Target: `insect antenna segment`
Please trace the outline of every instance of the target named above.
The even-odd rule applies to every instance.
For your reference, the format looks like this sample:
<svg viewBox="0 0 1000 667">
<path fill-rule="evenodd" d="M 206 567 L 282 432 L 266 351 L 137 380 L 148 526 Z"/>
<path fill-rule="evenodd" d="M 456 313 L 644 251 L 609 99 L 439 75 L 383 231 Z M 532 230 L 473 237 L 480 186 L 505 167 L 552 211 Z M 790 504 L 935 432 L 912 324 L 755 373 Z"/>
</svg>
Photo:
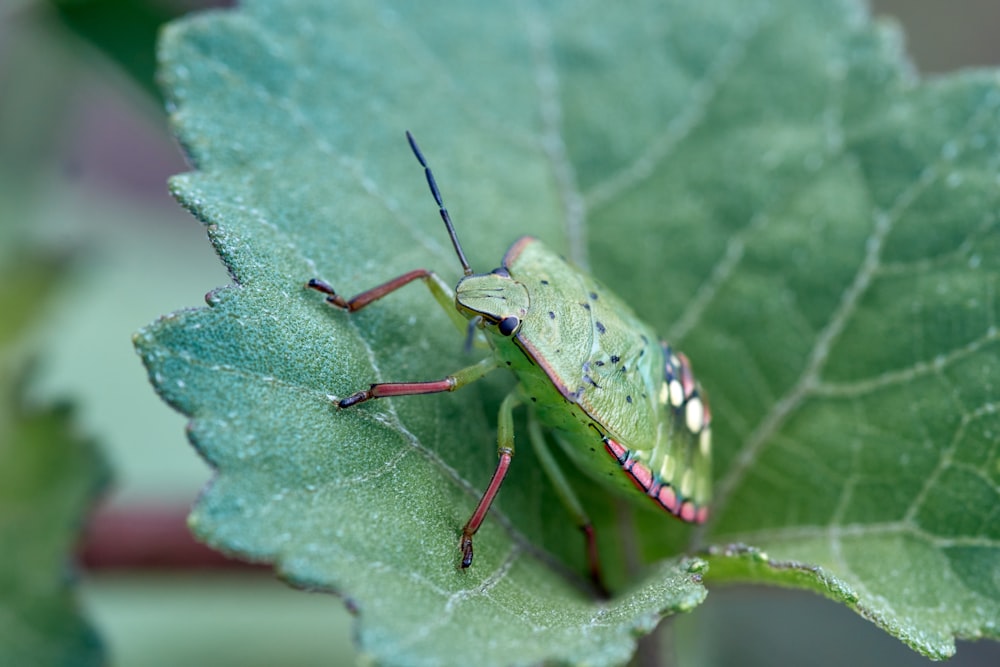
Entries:
<svg viewBox="0 0 1000 667">
<path fill-rule="evenodd" d="M 427 183 L 438 206 L 440 215 L 446 227 L 456 252 L 463 268 L 464 274 L 468 276 L 474 273 L 469 265 L 459 241 L 447 209 L 444 205 L 441 195 L 433 175 L 423 155 L 410 132 L 406 131 L 407 140 L 414 154 L 424 169 Z"/>
</svg>

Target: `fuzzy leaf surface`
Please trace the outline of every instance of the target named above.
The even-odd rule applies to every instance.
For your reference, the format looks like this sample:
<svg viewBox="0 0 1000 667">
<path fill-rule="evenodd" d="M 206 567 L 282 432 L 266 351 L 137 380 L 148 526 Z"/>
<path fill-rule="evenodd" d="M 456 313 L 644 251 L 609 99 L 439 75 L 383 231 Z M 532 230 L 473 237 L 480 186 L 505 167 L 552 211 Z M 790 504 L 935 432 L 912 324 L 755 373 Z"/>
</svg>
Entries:
<svg viewBox="0 0 1000 667">
<path fill-rule="evenodd" d="M 602 3 L 449 3 L 433 13 L 399 2 L 301 2 L 281 6 L 251 1 L 238 11 L 203 14 L 169 28 L 161 44 L 162 74 L 176 131 L 197 170 L 173 180 L 173 193 L 201 220 L 237 284 L 210 294 L 209 307 L 169 315 L 138 334 L 137 345 L 160 395 L 191 418 L 190 439 L 219 473 L 191 515 L 194 531 L 221 549 L 272 563 L 298 584 L 338 591 L 358 609 L 360 647 L 388 664 L 427 664 L 450 660 L 617 663 L 626 660 L 635 637 L 666 611 L 691 608 L 704 595 L 679 553 L 714 544 L 713 575 L 805 586 L 846 602 L 917 649 L 936 657 L 953 651 L 953 636 L 996 636 L 1000 609 L 997 498 L 1000 469 L 995 420 L 998 124 L 1000 96 L 994 74 L 969 74 L 922 83 L 907 69 L 896 33 L 872 23 L 857 2 L 638 2 L 611 14 Z M 329 402 L 378 381 L 435 379 L 477 360 L 419 284 L 350 316 L 329 308 L 302 284 L 318 276 L 348 296 L 414 268 L 432 268 L 452 283 L 461 273 L 418 169 L 401 136 L 412 129 L 430 160 L 473 267 L 487 272 L 519 234 L 535 235 L 602 279 L 689 356 L 713 404 L 717 499 L 710 524 L 694 532 L 653 511 L 627 512 L 573 473 L 594 522 L 615 598 L 607 604 L 588 600 L 575 575 L 583 571 L 582 542 L 527 447 L 521 447 L 497 505 L 479 536 L 474 568 L 457 572 L 456 537 L 494 467 L 495 412 L 510 382 L 492 378 L 454 394 L 385 400 L 338 413 Z M 642 576 L 629 575 L 637 561 L 654 564 Z M 722 549 L 737 540 L 767 550 Z"/>
</svg>

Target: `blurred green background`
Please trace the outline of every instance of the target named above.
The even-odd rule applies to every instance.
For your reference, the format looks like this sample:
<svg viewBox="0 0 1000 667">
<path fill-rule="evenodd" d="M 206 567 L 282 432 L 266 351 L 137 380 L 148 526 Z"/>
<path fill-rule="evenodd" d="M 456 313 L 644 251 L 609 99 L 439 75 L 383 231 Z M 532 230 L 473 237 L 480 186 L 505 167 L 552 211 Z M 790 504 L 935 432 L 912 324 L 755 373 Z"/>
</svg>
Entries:
<svg viewBox="0 0 1000 667">
<path fill-rule="evenodd" d="M 79 430 L 101 442 L 115 470 L 115 483 L 100 511 L 100 517 L 160 517 L 181 531 L 184 512 L 211 474 L 184 439 L 184 418 L 170 411 L 152 391 L 129 339 L 133 332 L 161 314 L 202 304 L 202 294 L 229 279 L 206 239 L 203 227 L 174 203 L 166 192 L 166 177 L 188 168 L 165 126 L 165 116 L 152 79 L 154 35 L 159 22 L 207 3 L 124 0 L 68 1 L 0 0 L 0 225 L 15 227 L 25 247 L 43 248 L 73 257 L 56 299 L 46 303 L 29 345 L 39 361 L 29 392 L 38 405 L 65 398 L 76 403 Z M 350 616 L 336 598 L 291 591 L 266 571 L 236 568 L 127 566 L 96 557 L 96 566 L 80 574 L 81 603 L 106 642 L 113 665 L 271 665 L 350 664 L 355 659 L 350 640 Z M 667 629 L 681 665 L 764 665 L 787 664 L 923 665 L 929 662 L 844 608 L 806 593 L 758 588 L 713 589 L 706 604 Z M 993 0 L 878 0 L 871 11 L 902 23 L 916 68 L 928 75 L 1000 63 L 1000 4 Z M 997 644 L 961 642 L 953 665 L 1000 665 Z"/>
</svg>

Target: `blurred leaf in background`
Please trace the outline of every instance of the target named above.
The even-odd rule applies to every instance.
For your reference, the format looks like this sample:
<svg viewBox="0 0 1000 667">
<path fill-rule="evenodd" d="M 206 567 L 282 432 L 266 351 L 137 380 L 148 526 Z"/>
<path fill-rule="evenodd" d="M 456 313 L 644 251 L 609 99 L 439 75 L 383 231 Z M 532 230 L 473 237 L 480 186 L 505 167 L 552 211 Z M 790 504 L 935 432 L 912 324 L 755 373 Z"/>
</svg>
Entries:
<svg viewBox="0 0 1000 667">
<path fill-rule="evenodd" d="M 108 480 L 108 469 L 94 442 L 80 438 L 67 405 L 39 409 L 21 404 L 23 397 L 10 384 L 7 376 L 0 387 L 0 544 L 0 615 L 0 665 L 101 665 L 107 660 L 92 624 L 83 618 L 73 585 L 78 576 L 72 557 L 86 518 Z M 5 373 L 10 370 L 10 358 L 2 359 Z"/>
<path fill-rule="evenodd" d="M 77 576 L 72 556 L 87 515 L 108 483 L 109 471 L 94 442 L 80 436 L 69 405 L 34 405 L 27 400 L 24 384 L 31 379 L 32 359 L 43 352 L 32 343 L 44 308 L 66 274 L 65 258 L 26 244 L 14 218 L 0 229 L 0 351 L 0 545 L 0 617 L 0 665 L 96 665 L 105 663 L 101 644 L 92 626 L 83 618 L 72 584 Z M 11 210 L 8 198 L 0 200 L 0 217 Z"/>
<path fill-rule="evenodd" d="M 126 491 L 161 489 L 163 495 L 176 497 L 196 489 L 204 478 L 203 468 L 169 449 L 177 439 L 160 433 L 183 426 L 183 421 L 142 398 L 143 374 L 135 372 L 133 355 L 122 344 L 137 317 L 156 313 L 156 301 L 180 307 L 205 290 L 199 284 L 223 275 L 199 238 L 201 234 L 174 211 L 162 184 L 166 174 L 183 166 L 163 130 L 159 105 L 134 88 L 122 87 L 127 78 L 103 77 L 101 67 L 111 72 L 93 49 L 80 49 L 83 41 L 71 39 L 45 3 L 26 3 L 9 11 L 0 27 L 0 83 L 19 94 L 0 96 L 0 196 L 5 229 L 4 254 L 18 263 L 9 270 L 22 282 L 14 297 L 32 303 L 36 323 L 30 334 L 38 351 L 37 373 L 26 389 L 38 399 L 72 396 L 84 430 L 124 455 L 145 473 L 146 479 L 120 479 Z M 149 483 L 164 468 L 195 476 L 183 491 L 176 488 L 178 478 Z M 186 255 L 191 281 L 176 279 L 173 262 Z M 53 279 L 60 276 L 46 299 L 40 298 L 42 281 L 32 286 L 33 278 Z M 124 145 L 140 153 L 122 158 Z M 56 266 L 33 260 L 38 252 Z M 126 32 L 127 24 L 117 23 L 117 32 Z"/>
<path fill-rule="evenodd" d="M 0 551 L 0 665 L 99 665 L 107 659 L 94 628 L 83 618 L 73 585 L 78 576 L 73 556 L 88 514 L 108 482 L 109 471 L 93 440 L 83 437 L 68 403 L 29 399 L 27 388 L 45 351 L 37 340 L 45 314 L 68 276 L 68 249 L 44 243 L 34 227 L 36 220 L 33 198 L 39 194 L 35 171 L 48 157 L 51 145 L 38 137 L 51 134 L 50 124 L 58 113 L 46 104 L 35 109 L 33 94 L 48 87 L 45 83 L 65 81 L 59 73 L 46 72 L 43 64 L 31 61 L 24 70 L 0 69 L 0 89 L 19 91 L 0 98 L 0 221 L 0 406 Z M 0 40 L 8 58 L 21 46 Z"/>
</svg>

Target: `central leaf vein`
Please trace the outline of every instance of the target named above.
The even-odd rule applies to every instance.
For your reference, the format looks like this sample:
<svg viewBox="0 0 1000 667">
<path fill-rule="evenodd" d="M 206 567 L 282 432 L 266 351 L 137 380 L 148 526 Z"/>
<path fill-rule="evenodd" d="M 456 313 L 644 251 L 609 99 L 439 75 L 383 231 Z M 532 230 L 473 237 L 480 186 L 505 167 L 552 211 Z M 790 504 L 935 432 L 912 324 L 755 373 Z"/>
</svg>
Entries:
<svg viewBox="0 0 1000 667">
<path fill-rule="evenodd" d="M 768 12 L 762 12 L 755 16 L 747 16 L 741 33 L 730 37 L 719 49 L 714 59 L 708 66 L 704 74 L 694 85 L 690 99 L 681 114 L 668 121 L 662 133 L 650 140 L 646 149 L 624 168 L 597 183 L 584 195 L 585 203 L 590 209 L 598 208 L 651 177 L 659 164 L 670 157 L 673 151 L 706 117 L 708 108 L 725 83 L 733 74 L 744 59 L 748 45 L 765 27 L 769 18 Z"/>
<path fill-rule="evenodd" d="M 584 270 L 589 270 L 586 227 L 586 204 L 577 184 L 574 167 L 569 157 L 563 135 L 559 80 L 552 53 L 553 44 L 549 27 L 537 10 L 525 10 L 525 21 L 534 59 L 536 88 L 539 96 L 539 109 L 542 123 L 540 139 L 543 152 L 549 160 L 562 202 L 564 213 L 564 222 L 570 259 Z"/>
</svg>

